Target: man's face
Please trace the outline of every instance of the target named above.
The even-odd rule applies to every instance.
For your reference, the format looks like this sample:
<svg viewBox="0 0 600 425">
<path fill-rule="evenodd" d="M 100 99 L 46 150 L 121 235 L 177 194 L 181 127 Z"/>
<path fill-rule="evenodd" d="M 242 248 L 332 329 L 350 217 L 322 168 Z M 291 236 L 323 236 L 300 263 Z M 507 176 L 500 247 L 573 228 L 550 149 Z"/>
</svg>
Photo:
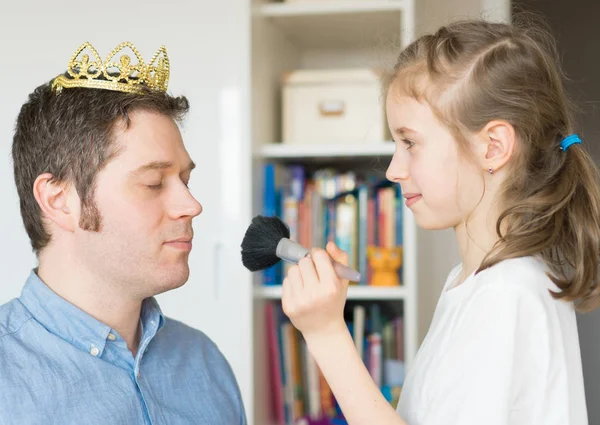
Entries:
<svg viewBox="0 0 600 425">
<path fill-rule="evenodd" d="M 130 114 L 130 125 L 127 129 L 122 122 L 115 129 L 115 142 L 119 153 L 97 175 L 95 191 L 95 201 L 101 220 L 101 226 L 98 232 L 76 229 L 74 234 L 75 252 L 78 259 L 102 281 L 114 287 L 125 296 L 141 299 L 181 286 L 187 281 L 189 274 L 188 258 L 192 245 L 192 219 L 201 213 L 202 207 L 186 188 L 194 165 L 185 148 L 177 124 L 169 117 L 155 112 L 137 111 Z"/>
</svg>

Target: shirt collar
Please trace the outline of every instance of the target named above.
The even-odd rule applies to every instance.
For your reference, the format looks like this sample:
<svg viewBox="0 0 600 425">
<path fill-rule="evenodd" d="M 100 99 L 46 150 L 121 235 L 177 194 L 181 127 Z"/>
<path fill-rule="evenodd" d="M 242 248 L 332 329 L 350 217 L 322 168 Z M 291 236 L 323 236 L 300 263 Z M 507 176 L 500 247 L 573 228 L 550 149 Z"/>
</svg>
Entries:
<svg viewBox="0 0 600 425">
<path fill-rule="evenodd" d="M 23 289 L 19 299 L 33 317 L 37 321 L 50 332 L 80 349 L 101 358 L 110 333 L 118 339 L 122 339 L 114 330 L 67 301 L 51 290 L 37 275 L 36 270 L 32 270 Z M 164 325 L 165 319 L 155 298 L 147 298 L 142 304 L 141 318 L 143 330 L 143 338 L 150 340 Z"/>
</svg>

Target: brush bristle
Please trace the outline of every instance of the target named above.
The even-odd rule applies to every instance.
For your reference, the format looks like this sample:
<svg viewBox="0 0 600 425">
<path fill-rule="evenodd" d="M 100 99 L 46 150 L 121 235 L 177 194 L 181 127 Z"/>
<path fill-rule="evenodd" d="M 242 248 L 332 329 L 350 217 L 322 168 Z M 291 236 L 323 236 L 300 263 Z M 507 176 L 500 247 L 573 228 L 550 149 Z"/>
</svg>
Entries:
<svg viewBox="0 0 600 425">
<path fill-rule="evenodd" d="M 256 271 L 265 269 L 277 264 L 280 260 L 276 255 L 276 248 L 281 239 L 290 237 L 290 231 L 287 225 L 277 217 L 267 217 L 259 215 L 254 217 L 244 236 L 241 247 L 242 249 L 242 263 L 250 271 Z"/>
</svg>

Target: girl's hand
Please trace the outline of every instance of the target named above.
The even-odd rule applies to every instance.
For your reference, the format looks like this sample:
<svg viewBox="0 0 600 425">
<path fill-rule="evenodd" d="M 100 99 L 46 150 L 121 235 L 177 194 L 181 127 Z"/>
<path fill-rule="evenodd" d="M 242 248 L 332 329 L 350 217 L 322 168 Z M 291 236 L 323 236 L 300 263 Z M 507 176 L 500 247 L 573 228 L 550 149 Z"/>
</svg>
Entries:
<svg viewBox="0 0 600 425">
<path fill-rule="evenodd" d="M 333 242 L 329 242 L 326 247 L 327 251 L 320 249 L 313 249 L 310 258 L 304 258 L 296 265 L 292 266 L 283 282 L 282 295 L 282 306 L 285 313 L 291 320 L 294 326 L 304 335 L 305 339 L 316 336 L 321 336 L 347 330 L 343 314 L 349 281 L 338 278 L 331 263 L 331 259 L 346 265 L 348 264 L 348 254 L 338 248 Z"/>
</svg>

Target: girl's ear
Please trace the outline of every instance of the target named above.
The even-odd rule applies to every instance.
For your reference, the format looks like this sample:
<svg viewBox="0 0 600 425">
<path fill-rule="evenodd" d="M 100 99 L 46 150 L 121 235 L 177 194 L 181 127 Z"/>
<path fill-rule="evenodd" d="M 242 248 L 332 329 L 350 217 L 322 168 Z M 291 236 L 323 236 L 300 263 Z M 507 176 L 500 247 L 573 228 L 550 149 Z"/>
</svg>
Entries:
<svg viewBox="0 0 600 425">
<path fill-rule="evenodd" d="M 478 158 L 484 171 L 490 170 L 495 171 L 502 169 L 512 157 L 516 144 L 516 133 L 512 124 L 505 121 L 495 120 L 490 122 L 483 128 L 479 134 L 478 153 Z"/>
</svg>

